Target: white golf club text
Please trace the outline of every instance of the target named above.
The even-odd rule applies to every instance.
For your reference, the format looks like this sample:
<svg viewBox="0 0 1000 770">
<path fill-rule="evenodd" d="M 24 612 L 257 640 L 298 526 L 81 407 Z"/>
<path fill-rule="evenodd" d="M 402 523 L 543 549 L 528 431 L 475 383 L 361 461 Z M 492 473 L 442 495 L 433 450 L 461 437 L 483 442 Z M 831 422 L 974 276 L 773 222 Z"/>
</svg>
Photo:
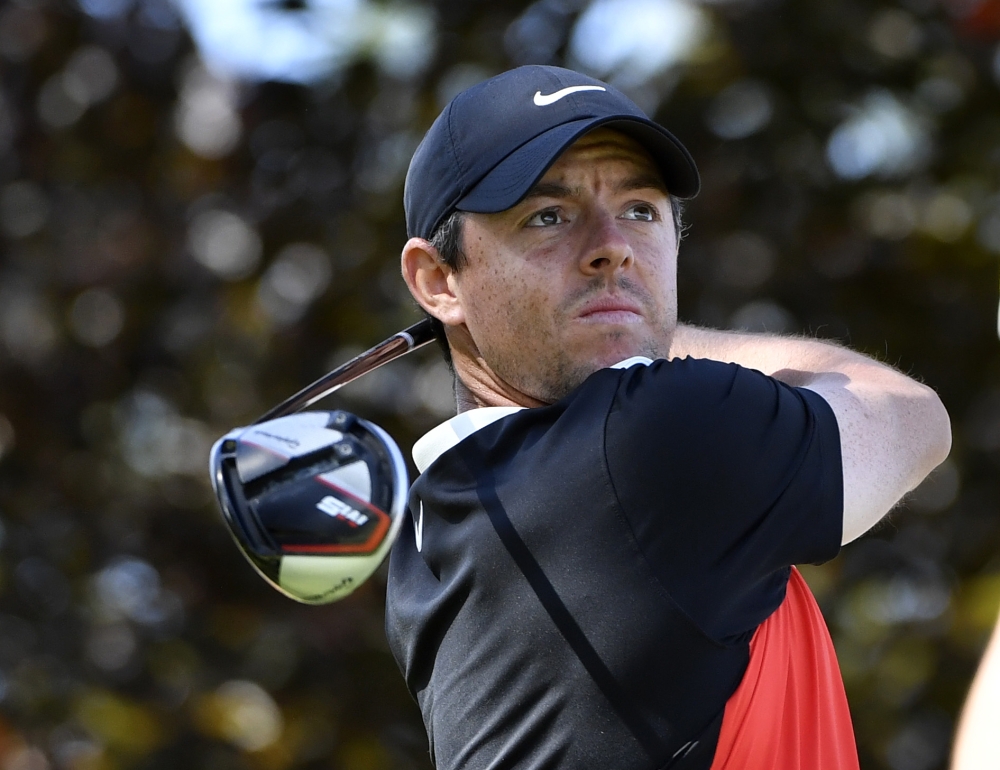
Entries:
<svg viewBox="0 0 1000 770">
<path fill-rule="evenodd" d="M 326 496 L 320 502 L 316 504 L 317 509 L 324 513 L 333 517 L 345 519 L 354 526 L 362 526 L 370 520 L 368 516 L 357 511 L 349 505 L 338 499 L 332 496 Z"/>
</svg>

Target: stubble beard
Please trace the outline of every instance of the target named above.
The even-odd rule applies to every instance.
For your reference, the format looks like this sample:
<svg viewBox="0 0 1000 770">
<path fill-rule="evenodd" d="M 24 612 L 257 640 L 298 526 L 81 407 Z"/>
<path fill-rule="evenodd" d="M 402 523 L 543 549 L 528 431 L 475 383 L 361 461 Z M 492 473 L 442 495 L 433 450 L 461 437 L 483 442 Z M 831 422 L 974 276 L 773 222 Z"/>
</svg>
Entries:
<svg viewBox="0 0 1000 770">
<path fill-rule="evenodd" d="M 648 333 L 629 354 L 615 361 L 604 361 L 593 355 L 588 357 L 587 352 L 575 357 L 566 350 L 560 341 L 551 338 L 539 339 L 536 332 L 533 349 L 546 352 L 530 369 L 534 376 L 526 377 L 521 356 L 513 355 L 507 361 L 497 360 L 493 370 L 521 392 L 545 403 L 556 403 L 577 388 L 593 373 L 632 356 L 644 356 L 653 360 L 668 357 L 676 324 L 676 312 L 669 309 L 664 313 L 656 313 L 652 324 L 647 326 Z M 557 320 L 572 317 L 573 309 L 578 307 L 592 295 L 606 291 L 606 281 L 596 280 L 558 306 L 555 313 Z M 614 285 L 619 292 L 635 299 L 650 313 L 659 307 L 644 288 L 626 278 L 619 278 Z M 606 339 L 613 342 L 623 339 L 628 333 L 623 330 L 611 330 Z"/>
<path fill-rule="evenodd" d="M 560 400 L 570 394 L 595 372 L 620 362 L 619 361 L 607 362 L 593 360 L 575 361 L 565 354 L 556 355 L 544 368 L 544 373 L 535 387 L 536 393 L 532 395 L 539 400 L 548 403 L 553 403 Z M 672 330 L 665 325 L 660 330 L 667 342 L 661 345 L 657 340 L 647 338 L 636 350 L 625 357 L 642 356 L 654 360 L 667 357 Z M 624 337 L 622 332 L 613 332 L 608 336 L 612 339 Z"/>
</svg>

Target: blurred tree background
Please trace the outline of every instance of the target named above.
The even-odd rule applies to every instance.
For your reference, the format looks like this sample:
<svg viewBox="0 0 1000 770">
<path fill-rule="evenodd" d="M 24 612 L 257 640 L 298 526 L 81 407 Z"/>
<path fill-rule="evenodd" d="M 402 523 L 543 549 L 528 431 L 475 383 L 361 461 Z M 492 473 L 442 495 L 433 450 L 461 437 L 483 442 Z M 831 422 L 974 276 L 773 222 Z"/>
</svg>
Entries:
<svg viewBox="0 0 1000 770">
<path fill-rule="evenodd" d="M 805 570 L 827 616 L 841 659 L 865 770 L 945 768 L 956 717 L 1000 602 L 1000 350 L 996 341 L 1000 243 L 1000 3 L 996 0 L 477 0 L 5 0 L 0 15 L 0 770 L 45 770 L 342 768 L 348 770 L 430 767 L 421 722 L 384 643 L 381 576 L 342 603 L 316 609 L 297 605 L 270 590 L 240 557 L 218 518 L 205 473 L 209 443 L 339 363 L 418 318 L 397 271 L 405 235 L 400 196 L 408 157 L 438 111 L 460 89 L 518 63 L 563 63 L 614 81 L 685 141 L 703 169 L 704 193 L 689 205 L 680 271 L 682 317 L 714 326 L 812 334 L 849 343 L 927 381 L 940 391 L 955 421 L 953 457 L 882 526 L 826 566 Z M 404 448 L 453 409 L 449 373 L 434 351 L 426 350 L 368 376 L 330 399 L 389 428 Z"/>
</svg>

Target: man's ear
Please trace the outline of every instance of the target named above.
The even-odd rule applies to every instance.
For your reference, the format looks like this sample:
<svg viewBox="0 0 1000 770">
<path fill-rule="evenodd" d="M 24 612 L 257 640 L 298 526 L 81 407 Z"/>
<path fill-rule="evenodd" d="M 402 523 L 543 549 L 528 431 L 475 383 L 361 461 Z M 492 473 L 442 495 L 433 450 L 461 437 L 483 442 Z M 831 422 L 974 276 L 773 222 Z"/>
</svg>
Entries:
<svg viewBox="0 0 1000 770">
<path fill-rule="evenodd" d="M 439 320 L 446 326 L 455 326 L 465 322 L 464 310 L 454 291 L 453 282 L 454 271 L 442 261 L 436 248 L 427 240 L 420 238 L 411 238 L 404 246 L 401 256 L 401 265 L 402 275 L 411 294 L 428 313 Z"/>
</svg>

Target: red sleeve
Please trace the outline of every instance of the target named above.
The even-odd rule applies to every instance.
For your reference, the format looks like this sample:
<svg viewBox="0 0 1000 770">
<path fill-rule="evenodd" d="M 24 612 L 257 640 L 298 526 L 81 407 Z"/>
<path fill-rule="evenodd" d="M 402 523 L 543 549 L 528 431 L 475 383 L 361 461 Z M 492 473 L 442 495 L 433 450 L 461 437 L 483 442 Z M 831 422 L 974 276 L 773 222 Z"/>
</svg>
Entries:
<svg viewBox="0 0 1000 770">
<path fill-rule="evenodd" d="M 813 596 L 800 573 L 793 566 L 784 602 L 757 630 L 750 644 L 751 659 L 741 683 L 726 705 L 720 734 L 711 770 L 857 770 L 859 765 L 851 718 L 835 651 L 827 627 Z"/>
</svg>

